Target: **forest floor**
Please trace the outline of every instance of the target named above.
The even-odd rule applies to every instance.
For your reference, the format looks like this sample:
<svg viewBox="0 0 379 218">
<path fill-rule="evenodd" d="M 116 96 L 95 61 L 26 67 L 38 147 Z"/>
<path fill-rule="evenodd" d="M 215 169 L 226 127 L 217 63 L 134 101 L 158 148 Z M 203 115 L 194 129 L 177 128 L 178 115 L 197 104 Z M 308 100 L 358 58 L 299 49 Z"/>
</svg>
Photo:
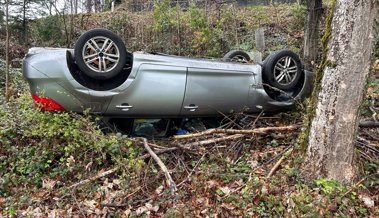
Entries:
<svg viewBox="0 0 379 218">
<path fill-rule="evenodd" d="M 115 132 L 105 134 L 98 130 L 99 126 L 90 115 L 44 113 L 34 109 L 27 95 L 21 94 L 18 99 L 1 109 L 0 114 L 2 118 L 0 135 L 1 185 L 0 209 L 4 217 L 304 217 L 378 217 L 379 178 L 378 174 L 379 156 L 379 128 L 360 128 L 356 144 L 359 163 L 362 169 L 362 179 L 352 186 L 344 186 L 333 180 L 320 179 L 313 181 L 304 180 L 300 170 L 304 149 L 298 143 L 301 132 L 302 114 L 300 109 L 276 114 L 236 114 L 227 118 L 223 130 L 218 132 L 207 130 L 198 134 L 174 136 L 162 139 L 129 138 Z M 150 147 L 159 157 L 167 171 L 148 153 L 145 146 Z M 372 118 L 366 116 L 365 120 Z"/>
<path fill-rule="evenodd" d="M 0 217 L 379 217 L 379 128 L 360 127 L 356 143 L 357 158 L 362 173 L 361 180 L 352 185 L 345 186 L 333 180 L 320 179 L 313 181 L 306 181 L 300 173 L 305 149 L 298 144 L 302 133 L 302 123 L 305 104 L 300 104 L 292 110 L 275 114 L 235 114 L 224 118 L 223 130 L 219 132 L 207 130 L 198 135 L 176 136 L 160 139 L 150 139 L 126 137 L 116 131 L 105 133 L 98 124 L 100 119 L 89 114 L 82 115 L 70 113 L 46 113 L 34 109 L 27 85 L 21 74 L 21 69 L 12 68 L 12 97 L 10 103 L 5 103 L 1 98 L 0 113 Z M 372 74 L 369 79 L 365 99 L 361 109 L 361 121 L 379 120 L 378 113 L 379 80 L 374 76 L 379 69 L 374 63 Z M 277 30 L 276 26 L 269 23 L 281 20 L 278 16 L 274 20 L 259 18 L 267 21 L 267 26 Z M 296 33 L 299 37 L 293 45 L 300 45 L 303 33 L 301 31 Z M 160 161 L 149 152 L 149 148 L 158 155 Z M 4 69 L 4 63 L 0 61 L 0 72 Z M 287 33 L 288 29 L 282 30 Z"/>
</svg>

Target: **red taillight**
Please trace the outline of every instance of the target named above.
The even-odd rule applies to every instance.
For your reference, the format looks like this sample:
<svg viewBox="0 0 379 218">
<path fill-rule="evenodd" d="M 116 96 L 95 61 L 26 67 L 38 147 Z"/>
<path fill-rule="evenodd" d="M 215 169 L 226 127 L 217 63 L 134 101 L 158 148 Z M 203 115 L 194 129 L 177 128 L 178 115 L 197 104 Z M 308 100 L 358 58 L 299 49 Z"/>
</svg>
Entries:
<svg viewBox="0 0 379 218">
<path fill-rule="evenodd" d="M 37 95 L 33 94 L 32 97 L 34 99 L 35 103 L 35 107 L 41 110 L 46 111 L 65 111 L 65 110 L 62 106 L 52 99 L 47 97 L 40 97 Z"/>
</svg>

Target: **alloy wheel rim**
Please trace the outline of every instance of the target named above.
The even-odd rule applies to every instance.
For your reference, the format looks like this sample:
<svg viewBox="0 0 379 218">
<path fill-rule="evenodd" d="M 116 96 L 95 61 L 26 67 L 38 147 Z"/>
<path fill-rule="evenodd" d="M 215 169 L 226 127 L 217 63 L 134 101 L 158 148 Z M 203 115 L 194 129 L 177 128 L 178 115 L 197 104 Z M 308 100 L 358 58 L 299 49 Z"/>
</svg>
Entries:
<svg viewBox="0 0 379 218">
<path fill-rule="evenodd" d="M 83 49 L 82 53 L 84 62 L 88 68 L 89 67 L 92 70 L 99 73 L 106 73 L 112 71 L 116 67 L 120 60 L 120 53 L 118 48 L 116 44 L 110 39 L 106 37 L 101 36 L 97 36 L 90 39 L 85 43 Z"/>
<path fill-rule="evenodd" d="M 274 70 L 274 75 L 275 81 L 282 85 L 288 85 L 292 83 L 295 79 L 297 77 L 298 71 L 298 67 L 296 61 L 292 58 L 288 56 L 279 59 L 275 65 Z"/>
</svg>

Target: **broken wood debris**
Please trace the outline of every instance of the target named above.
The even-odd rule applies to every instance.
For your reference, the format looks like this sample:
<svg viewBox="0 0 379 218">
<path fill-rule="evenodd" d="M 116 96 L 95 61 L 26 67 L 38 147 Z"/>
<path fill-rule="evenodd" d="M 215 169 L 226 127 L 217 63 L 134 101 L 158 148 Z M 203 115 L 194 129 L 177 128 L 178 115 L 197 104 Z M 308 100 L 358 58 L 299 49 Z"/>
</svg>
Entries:
<svg viewBox="0 0 379 218">
<path fill-rule="evenodd" d="M 145 148 L 151 156 L 153 158 L 164 173 L 167 181 L 167 185 L 169 186 L 171 193 L 175 200 L 177 197 L 176 189 L 177 191 L 176 185 L 171 176 L 166 166 L 153 150 L 151 148 L 148 144 L 148 142 L 146 138 L 142 138 L 143 143 Z"/>
<path fill-rule="evenodd" d="M 237 129 L 219 129 L 217 128 L 213 129 L 209 129 L 202 132 L 184 135 L 179 135 L 172 137 L 175 139 L 183 139 L 194 138 L 212 134 L 220 133 L 229 134 L 265 134 L 272 131 L 289 131 L 298 129 L 302 126 L 298 125 L 288 125 L 290 126 L 272 127 L 265 127 L 253 129 L 235 130 Z"/>
</svg>

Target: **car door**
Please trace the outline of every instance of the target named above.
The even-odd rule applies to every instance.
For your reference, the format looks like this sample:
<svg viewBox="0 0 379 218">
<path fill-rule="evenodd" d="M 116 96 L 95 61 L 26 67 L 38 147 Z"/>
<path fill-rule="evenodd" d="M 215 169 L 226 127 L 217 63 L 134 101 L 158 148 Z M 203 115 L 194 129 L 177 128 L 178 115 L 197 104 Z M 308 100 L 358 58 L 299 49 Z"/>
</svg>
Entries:
<svg viewBox="0 0 379 218">
<path fill-rule="evenodd" d="M 128 117 L 173 117 L 179 115 L 183 100 L 185 88 L 187 69 L 186 67 L 171 66 L 155 64 L 141 64 L 139 68 L 136 76 L 127 88 L 116 95 L 114 95 L 107 110 L 107 115 L 116 115 Z"/>
<path fill-rule="evenodd" d="M 250 85 L 254 83 L 254 78 L 255 74 L 251 71 L 236 71 L 225 69 L 188 68 L 187 84 L 183 104 L 181 111 L 181 115 L 186 116 L 195 116 L 220 115 L 220 113 L 226 113 L 243 111 L 247 104 L 249 89 Z"/>
</svg>

